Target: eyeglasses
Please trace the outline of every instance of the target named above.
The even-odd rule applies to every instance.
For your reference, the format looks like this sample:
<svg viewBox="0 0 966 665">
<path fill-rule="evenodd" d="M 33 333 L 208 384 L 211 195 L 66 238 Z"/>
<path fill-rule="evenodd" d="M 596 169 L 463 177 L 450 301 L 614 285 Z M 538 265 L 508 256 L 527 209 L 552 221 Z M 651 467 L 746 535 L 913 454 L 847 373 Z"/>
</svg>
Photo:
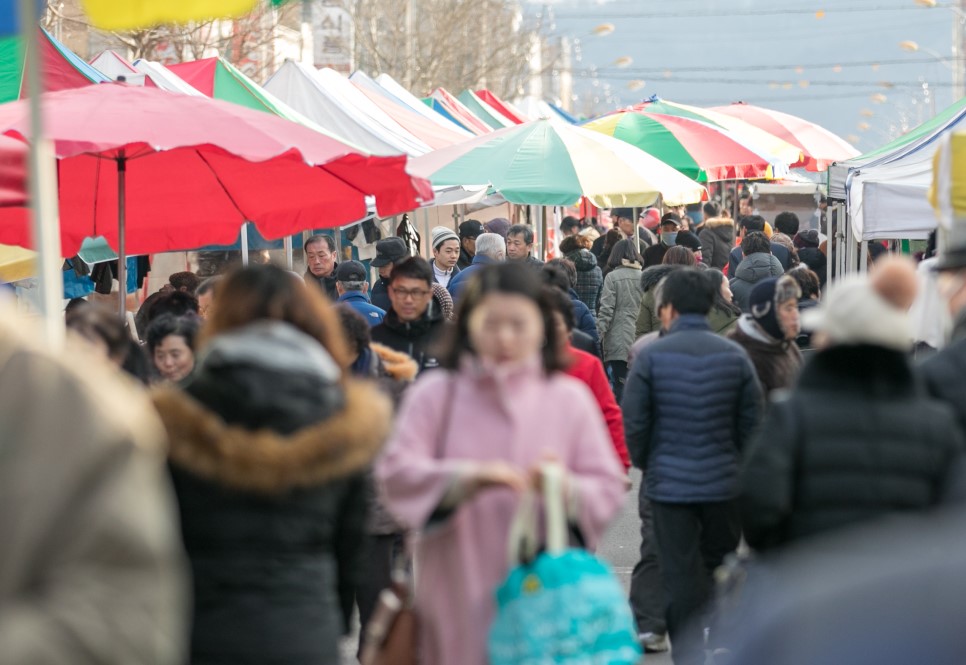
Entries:
<svg viewBox="0 0 966 665">
<path fill-rule="evenodd" d="M 392 290 L 396 296 L 403 300 L 410 299 L 417 300 L 425 297 L 431 293 L 431 290 L 421 289 L 412 289 L 412 290 L 393 287 Z"/>
</svg>

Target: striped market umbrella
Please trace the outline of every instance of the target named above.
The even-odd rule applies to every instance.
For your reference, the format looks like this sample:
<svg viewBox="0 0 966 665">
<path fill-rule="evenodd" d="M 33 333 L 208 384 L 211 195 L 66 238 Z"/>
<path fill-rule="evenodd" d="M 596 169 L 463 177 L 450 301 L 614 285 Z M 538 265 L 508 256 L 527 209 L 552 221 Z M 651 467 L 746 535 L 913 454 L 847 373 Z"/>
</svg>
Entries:
<svg viewBox="0 0 966 665">
<path fill-rule="evenodd" d="M 803 154 L 803 161 L 792 166 L 802 166 L 808 170 L 818 172 L 825 171 L 831 163 L 856 157 L 861 153 L 844 140 L 821 126 L 796 116 L 765 108 L 738 102 L 727 106 L 712 107 L 712 111 L 740 119 L 772 134 L 800 148 Z"/>
<path fill-rule="evenodd" d="M 622 206 L 645 206 L 654 202 L 659 194 L 669 203 L 682 204 L 702 201 L 707 195 L 705 188 L 637 148 L 598 132 L 543 119 L 501 130 L 418 157 L 410 162 L 410 173 L 427 178 L 436 186 L 471 185 L 489 185 L 509 202 L 524 205 L 573 205 L 584 195 L 600 208 Z"/>
<path fill-rule="evenodd" d="M 754 179 L 779 179 L 788 174 L 788 163 L 763 149 L 750 146 L 729 131 L 706 122 L 684 117 L 628 110 L 616 112 L 584 123 L 585 128 L 611 136 L 633 145 L 669 165 L 686 176 L 700 182 Z"/>
<path fill-rule="evenodd" d="M 800 148 L 766 131 L 735 117 L 713 110 L 670 101 L 654 97 L 634 106 L 629 109 L 653 114 L 683 117 L 713 125 L 729 132 L 743 144 L 753 148 L 757 151 L 776 156 L 793 167 L 802 164 L 803 155 Z"/>
</svg>

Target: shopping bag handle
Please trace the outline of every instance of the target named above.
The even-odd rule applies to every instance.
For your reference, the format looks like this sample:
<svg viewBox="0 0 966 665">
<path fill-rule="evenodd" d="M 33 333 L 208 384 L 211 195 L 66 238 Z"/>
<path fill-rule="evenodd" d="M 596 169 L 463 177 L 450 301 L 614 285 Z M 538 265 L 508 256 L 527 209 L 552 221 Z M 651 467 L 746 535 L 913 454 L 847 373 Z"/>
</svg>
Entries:
<svg viewBox="0 0 966 665">
<path fill-rule="evenodd" d="M 545 539 L 546 551 L 551 554 L 560 554 L 566 550 L 568 543 L 568 529 L 564 491 L 564 468 L 558 463 L 547 462 L 541 465 L 540 470 L 542 478 L 542 494 L 546 530 Z M 531 487 L 522 495 L 510 526 L 508 537 L 508 560 L 511 567 L 534 560 L 539 550 L 541 538 L 538 529 L 537 491 Z"/>
</svg>

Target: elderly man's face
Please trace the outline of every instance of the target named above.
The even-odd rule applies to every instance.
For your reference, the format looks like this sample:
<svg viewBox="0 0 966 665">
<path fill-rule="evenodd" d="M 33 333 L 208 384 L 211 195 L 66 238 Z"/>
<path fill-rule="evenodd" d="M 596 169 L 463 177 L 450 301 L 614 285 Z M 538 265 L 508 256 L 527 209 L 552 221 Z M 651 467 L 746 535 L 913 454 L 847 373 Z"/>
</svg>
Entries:
<svg viewBox="0 0 966 665">
<path fill-rule="evenodd" d="M 617 219 L 618 229 L 623 233 L 625 237 L 633 237 L 635 230 L 635 226 L 634 221 L 626 218 L 621 217 Z"/>
<path fill-rule="evenodd" d="M 317 277 L 328 277 L 332 272 L 335 266 L 336 252 L 329 250 L 328 245 L 324 242 L 311 243 L 306 248 L 306 261 L 310 272 Z"/>
</svg>

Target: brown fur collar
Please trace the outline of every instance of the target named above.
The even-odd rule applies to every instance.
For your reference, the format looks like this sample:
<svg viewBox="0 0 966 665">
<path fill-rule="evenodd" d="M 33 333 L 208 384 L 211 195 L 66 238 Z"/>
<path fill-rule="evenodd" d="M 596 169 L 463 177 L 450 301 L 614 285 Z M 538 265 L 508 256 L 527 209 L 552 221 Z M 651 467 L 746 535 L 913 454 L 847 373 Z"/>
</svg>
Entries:
<svg viewBox="0 0 966 665">
<path fill-rule="evenodd" d="M 736 222 L 733 219 L 724 217 L 716 217 L 707 219 L 704 223 L 705 228 L 712 228 L 725 226 L 729 226 L 734 227 Z"/>
<path fill-rule="evenodd" d="M 395 380 L 410 382 L 414 380 L 418 372 L 419 366 L 417 362 L 407 354 L 396 351 L 386 346 L 376 343 L 371 343 L 370 347 L 378 356 L 381 360 L 388 374 Z"/>
<path fill-rule="evenodd" d="M 346 384 L 346 405 L 343 410 L 329 419 L 286 436 L 267 430 L 251 431 L 227 424 L 217 415 L 185 393 L 171 389 L 155 391 L 152 398 L 169 435 L 169 457 L 171 462 L 202 477 L 232 488 L 263 493 L 273 493 L 316 485 L 348 476 L 361 471 L 371 464 L 389 433 L 392 412 L 389 400 L 375 388 L 363 382 L 351 381 Z"/>
</svg>

